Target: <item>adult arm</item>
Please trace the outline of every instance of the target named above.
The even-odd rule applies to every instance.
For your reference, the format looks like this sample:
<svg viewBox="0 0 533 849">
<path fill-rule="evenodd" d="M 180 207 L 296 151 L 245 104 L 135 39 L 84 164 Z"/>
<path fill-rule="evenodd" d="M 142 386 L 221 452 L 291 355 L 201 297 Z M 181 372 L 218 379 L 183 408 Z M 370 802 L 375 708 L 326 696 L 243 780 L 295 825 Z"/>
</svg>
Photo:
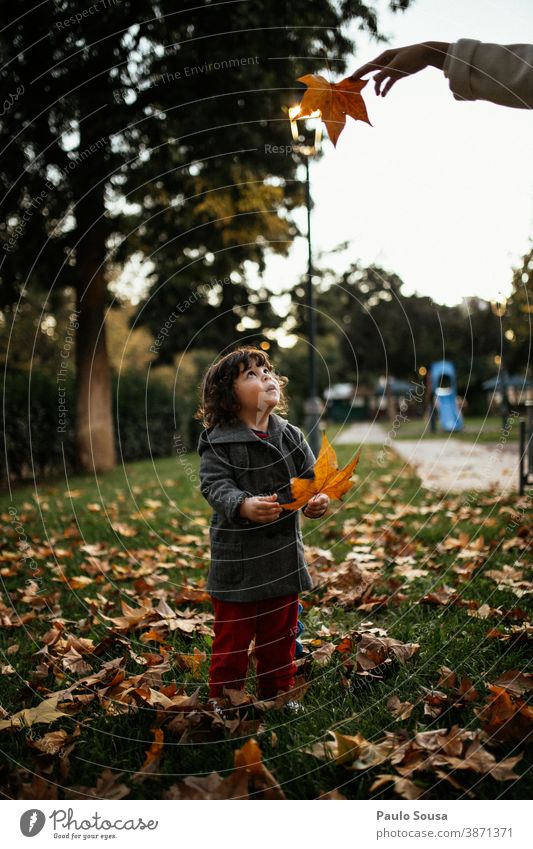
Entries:
<svg viewBox="0 0 533 849">
<path fill-rule="evenodd" d="M 451 45 L 447 52 L 443 67 L 444 74 L 448 79 L 450 88 L 456 100 L 487 100 L 497 104 L 518 108 L 533 108 L 533 44 L 515 44 L 503 45 L 492 43 L 485 43 L 471 39 L 460 39 Z"/>
<path fill-rule="evenodd" d="M 357 80 L 368 73 L 378 71 L 373 79 L 376 94 L 385 96 L 397 80 L 418 72 L 430 65 L 442 70 L 449 46 L 448 42 L 427 41 L 403 47 L 390 49 L 385 51 L 374 59 L 360 67 L 352 74 L 351 79 Z"/>
<path fill-rule="evenodd" d="M 351 79 L 359 79 L 367 73 L 378 71 L 373 78 L 376 94 L 385 96 L 396 81 L 419 71 L 431 65 L 443 71 L 455 100 L 486 100 L 497 104 L 519 108 L 533 108 L 533 44 L 514 44 L 504 45 L 463 38 L 453 43 L 429 41 L 388 50 L 356 70 Z"/>
</svg>

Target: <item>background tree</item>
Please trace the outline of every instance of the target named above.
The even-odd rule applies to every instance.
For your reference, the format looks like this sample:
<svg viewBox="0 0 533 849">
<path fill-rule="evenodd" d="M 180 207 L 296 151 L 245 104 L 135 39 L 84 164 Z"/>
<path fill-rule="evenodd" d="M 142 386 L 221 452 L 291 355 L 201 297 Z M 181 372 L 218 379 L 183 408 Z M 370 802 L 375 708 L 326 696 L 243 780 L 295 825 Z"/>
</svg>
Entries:
<svg viewBox="0 0 533 849">
<path fill-rule="evenodd" d="M 531 369 L 532 353 L 531 349 L 533 304 L 533 246 L 523 255 L 521 264 L 513 271 L 512 290 L 509 300 L 505 324 L 507 330 L 512 332 L 512 337 L 505 342 L 505 356 L 509 371 L 525 376 Z"/>
<path fill-rule="evenodd" d="M 328 270 L 317 273 L 321 280 L 316 286 L 317 332 L 319 349 L 330 334 L 335 334 L 342 362 L 336 364 L 336 371 L 344 374 L 342 381 L 359 382 L 362 376 L 371 383 L 381 375 L 389 374 L 406 380 L 416 377 L 421 366 L 428 367 L 431 362 L 444 358 L 452 361 L 456 367 L 460 391 L 476 394 L 481 380 L 493 374 L 493 358 L 500 346 L 499 320 L 492 314 L 489 303 L 479 298 L 465 299 L 461 305 L 448 306 L 437 303 L 427 296 L 406 295 L 401 291 L 404 284 L 399 276 L 378 266 L 365 267 L 356 262 L 341 274 Z M 307 325 L 306 293 L 303 282 L 295 289 L 292 308 L 287 326 L 296 334 L 305 334 Z"/>
<path fill-rule="evenodd" d="M 0 118 L 2 140 L 0 234 L 3 241 L 0 307 L 19 302 L 29 290 L 40 292 L 45 309 L 53 313 L 65 285 L 75 288 L 79 326 L 76 349 L 76 446 L 80 468 L 110 469 L 115 461 L 109 370 L 105 329 L 109 262 L 123 264 L 135 251 L 152 260 L 154 269 L 150 295 L 138 310 L 137 321 L 149 325 L 156 339 L 161 325 L 185 294 L 198 293 L 197 303 L 176 321 L 173 334 L 159 349 L 160 358 L 168 358 L 201 331 L 206 343 L 219 346 L 240 338 L 236 326 L 247 313 L 259 328 L 273 319 L 264 292 L 252 298 L 245 285 L 246 263 L 263 267 L 267 250 L 287 251 L 296 233 L 289 212 L 303 200 L 293 157 L 268 152 L 265 143 L 287 142 L 286 119 L 280 107 L 292 98 L 296 77 L 309 69 L 320 71 L 326 54 L 335 72 L 342 72 L 354 46 L 342 27 L 352 21 L 378 36 L 375 11 L 358 0 L 306 0 L 212 4 L 207 1 L 178 9 L 171 0 L 113 0 L 82 9 L 72 0 L 36 5 L 21 16 L 18 5 L 0 0 L 3 26 L 0 36 L 0 101 L 8 104 Z M 392 9 L 406 9 L 409 0 L 392 0 Z M 231 281 L 205 288 L 212 279 Z"/>
</svg>

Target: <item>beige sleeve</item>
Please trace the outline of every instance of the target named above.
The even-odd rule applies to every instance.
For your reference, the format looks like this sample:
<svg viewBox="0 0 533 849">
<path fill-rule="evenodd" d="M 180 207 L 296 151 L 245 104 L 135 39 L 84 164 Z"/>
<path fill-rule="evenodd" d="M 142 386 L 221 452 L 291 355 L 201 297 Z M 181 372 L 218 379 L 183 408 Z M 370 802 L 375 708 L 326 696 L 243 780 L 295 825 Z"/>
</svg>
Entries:
<svg viewBox="0 0 533 849">
<path fill-rule="evenodd" d="M 443 71 L 449 82 L 450 89 L 457 100 L 487 100 L 497 104 L 519 108 L 533 109 L 533 44 L 516 44 L 502 45 L 463 38 L 451 44 L 446 56 Z"/>
</svg>

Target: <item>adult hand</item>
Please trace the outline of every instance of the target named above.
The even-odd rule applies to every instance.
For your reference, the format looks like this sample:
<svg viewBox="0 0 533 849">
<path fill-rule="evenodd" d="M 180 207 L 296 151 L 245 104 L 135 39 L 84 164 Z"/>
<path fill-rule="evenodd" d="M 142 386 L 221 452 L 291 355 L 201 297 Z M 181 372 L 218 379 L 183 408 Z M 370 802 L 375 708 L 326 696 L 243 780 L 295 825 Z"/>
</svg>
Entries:
<svg viewBox="0 0 533 849">
<path fill-rule="evenodd" d="M 278 495 L 275 494 L 267 496 L 257 496 L 246 498 L 241 504 L 239 512 L 241 517 L 256 522 L 269 522 L 275 520 L 279 515 L 282 510 L 281 505 L 276 502 Z"/>
<path fill-rule="evenodd" d="M 375 94 L 385 96 L 397 80 L 417 72 L 430 65 L 443 70 L 444 62 L 450 43 L 429 41 L 398 48 L 390 49 L 384 52 L 371 61 L 362 66 L 351 75 L 351 80 L 357 80 L 369 72 L 378 71 L 374 78 Z M 380 87 L 385 83 L 382 91 Z"/>
<path fill-rule="evenodd" d="M 304 507 L 302 511 L 304 516 L 311 518 L 319 518 L 325 513 L 329 505 L 330 500 L 328 495 L 324 493 L 319 493 L 310 499 Z"/>
</svg>

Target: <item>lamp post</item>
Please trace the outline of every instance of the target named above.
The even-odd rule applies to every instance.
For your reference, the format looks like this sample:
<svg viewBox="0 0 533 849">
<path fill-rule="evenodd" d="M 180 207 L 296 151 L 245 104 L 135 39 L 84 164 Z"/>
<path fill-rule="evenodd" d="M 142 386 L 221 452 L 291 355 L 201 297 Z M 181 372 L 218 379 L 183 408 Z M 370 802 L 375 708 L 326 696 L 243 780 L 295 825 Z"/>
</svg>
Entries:
<svg viewBox="0 0 533 849">
<path fill-rule="evenodd" d="M 509 403 L 507 391 L 507 373 L 504 361 L 504 341 L 505 335 L 503 332 L 503 322 L 502 320 L 505 315 L 507 307 L 507 299 L 500 293 L 497 299 L 491 301 L 491 308 L 494 315 L 500 318 L 502 331 L 501 338 L 501 353 L 499 357 L 499 363 L 497 357 L 495 360 L 499 366 L 501 374 L 502 398 L 501 407 L 503 431 L 506 431 L 509 412 Z"/>
<path fill-rule="evenodd" d="M 293 150 L 302 156 L 305 166 L 305 178 L 307 221 L 307 242 L 308 250 L 306 295 L 307 299 L 308 321 L 309 357 L 309 391 L 308 398 L 304 403 L 305 421 L 304 426 L 308 436 L 308 442 L 316 458 L 320 449 L 320 434 L 319 425 L 322 408 L 321 400 L 318 395 L 316 357 L 316 317 L 312 279 L 313 271 L 311 229 L 311 204 L 309 159 L 319 150 L 321 139 L 321 128 L 319 120 L 315 125 L 314 138 L 312 145 L 304 144 L 305 137 L 299 133 L 297 122 L 300 107 L 296 105 L 289 108 L 288 112 L 290 121 L 293 140 Z M 319 119 L 321 114 L 317 109 L 309 118 L 314 119 Z"/>
</svg>

